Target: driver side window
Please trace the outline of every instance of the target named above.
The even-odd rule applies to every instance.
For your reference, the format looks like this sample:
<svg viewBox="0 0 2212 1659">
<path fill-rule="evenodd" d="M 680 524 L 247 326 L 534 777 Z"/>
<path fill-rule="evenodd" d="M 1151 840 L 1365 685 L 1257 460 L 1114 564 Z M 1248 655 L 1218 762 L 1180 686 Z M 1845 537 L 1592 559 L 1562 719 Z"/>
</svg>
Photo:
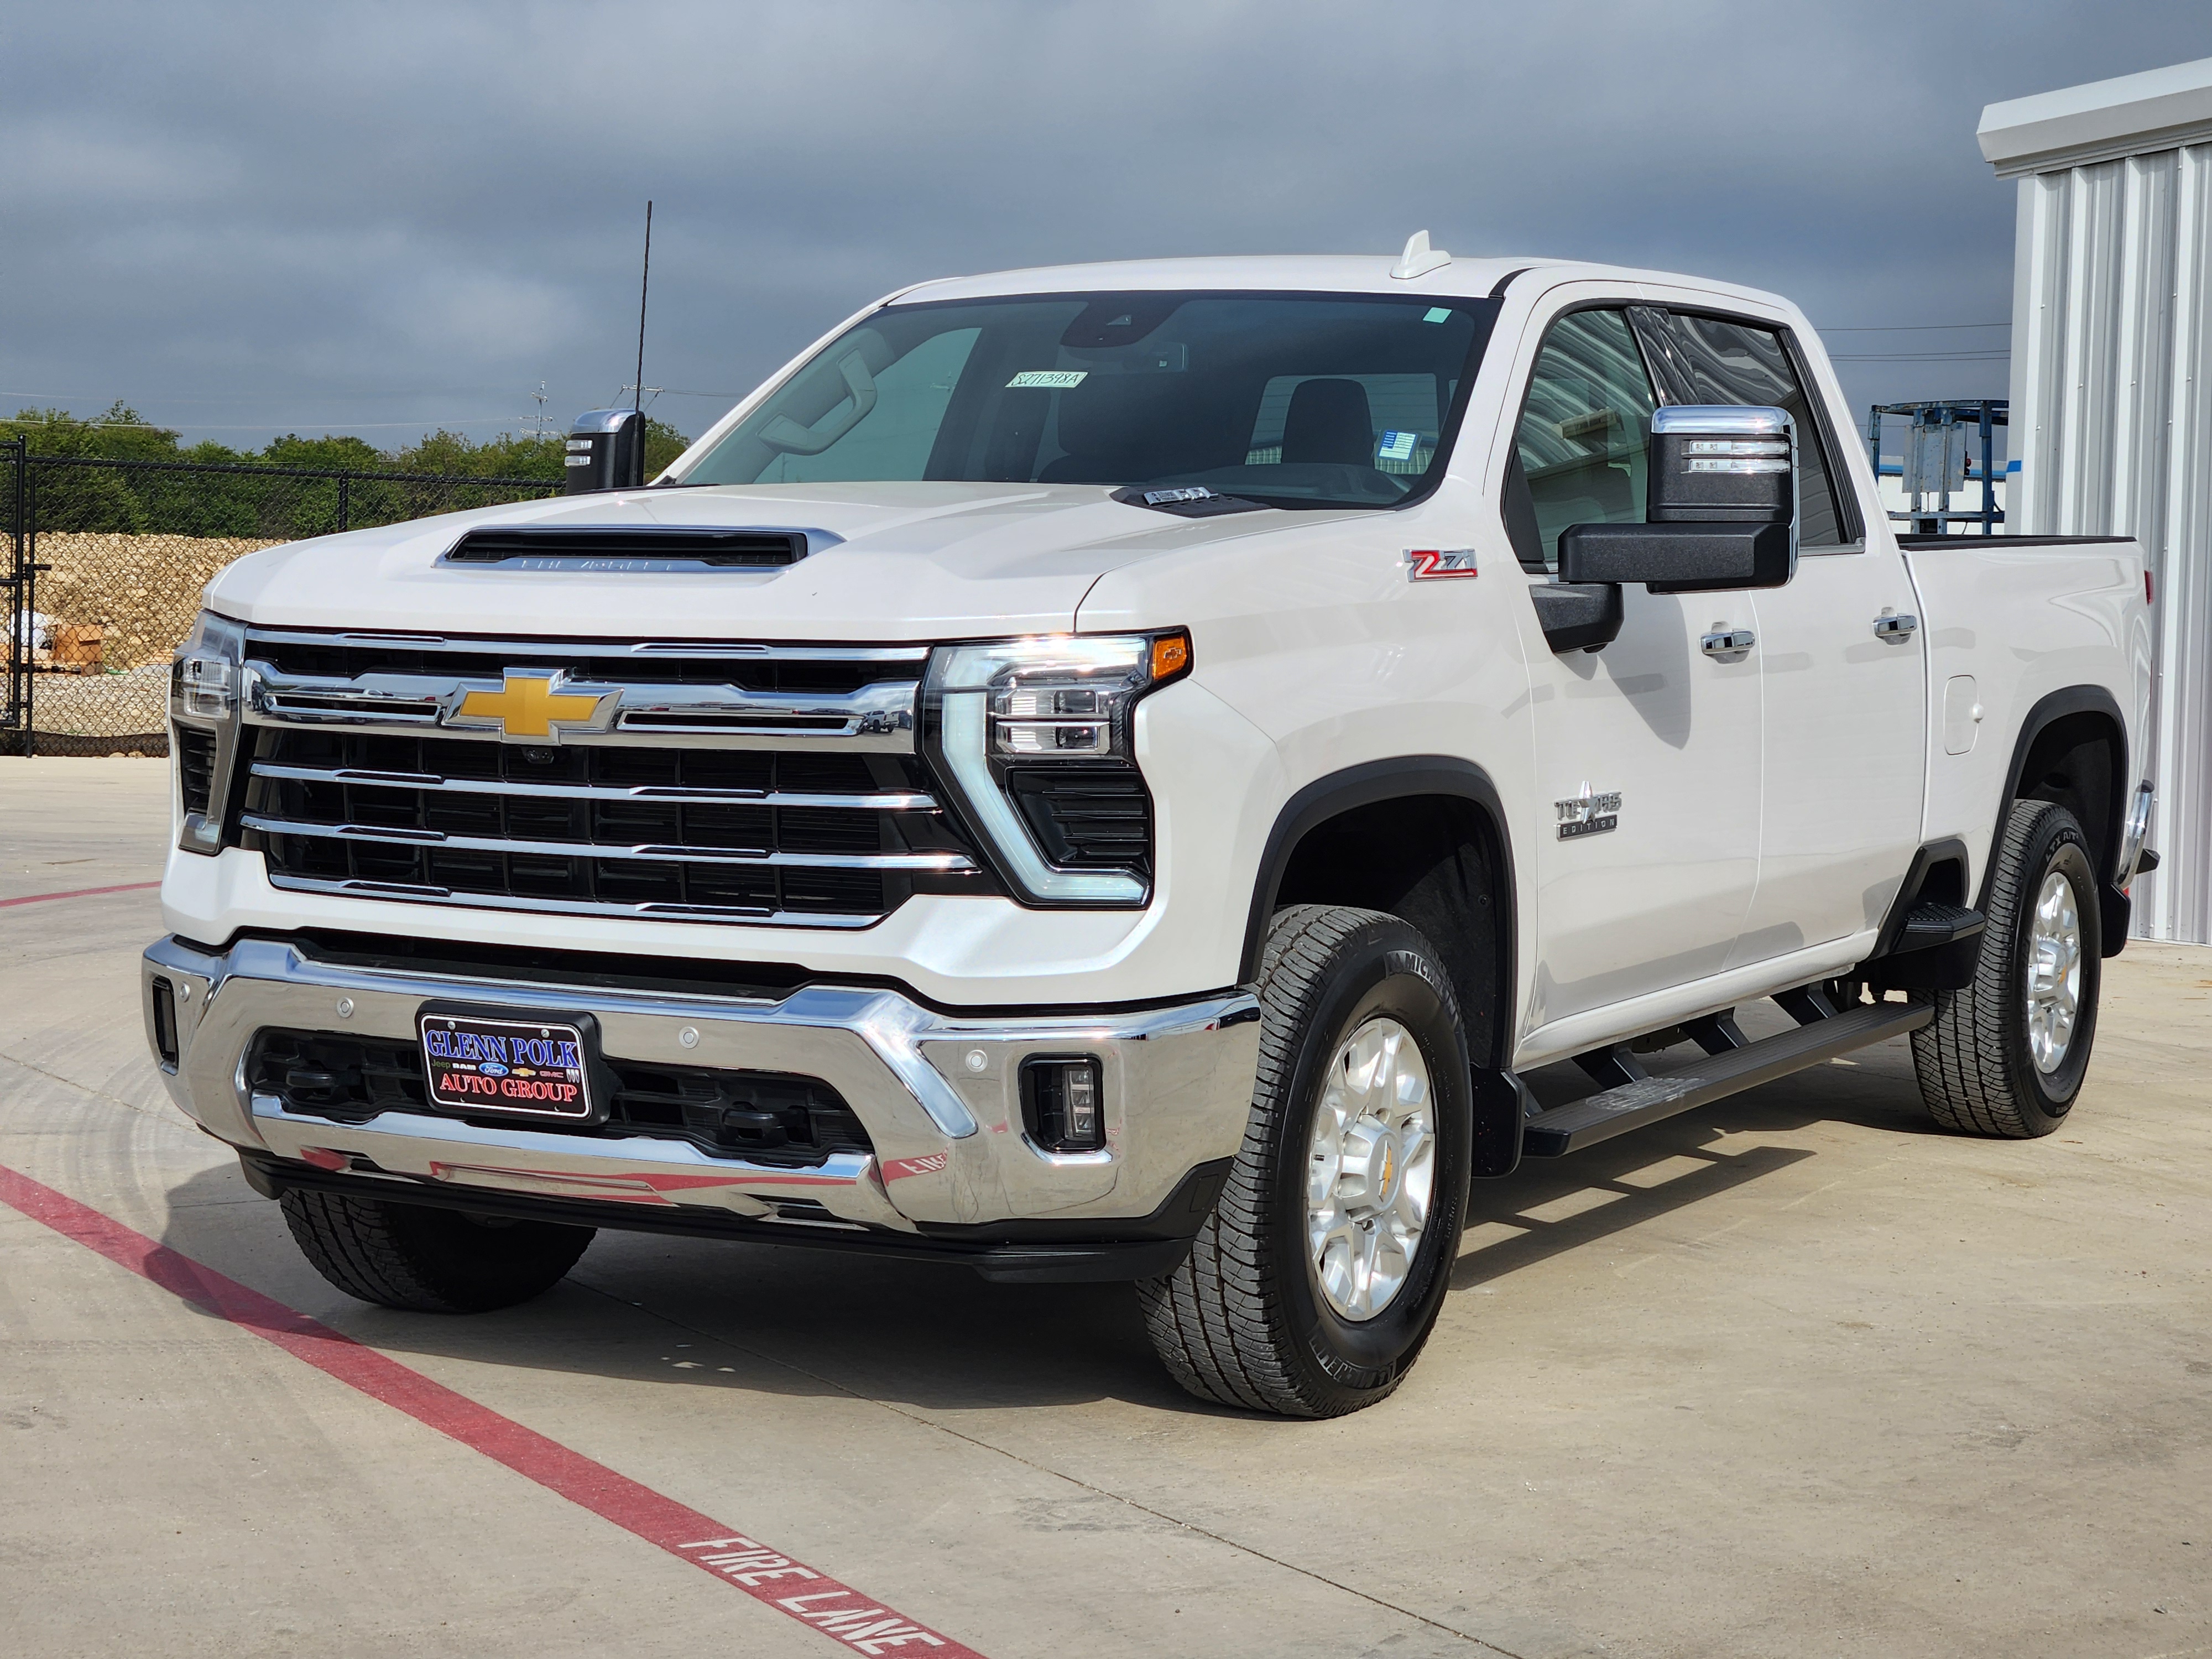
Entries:
<svg viewBox="0 0 2212 1659">
<path fill-rule="evenodd" d="M 1644 522 L 1646 514 L 1650 422 L 1656 400 L 1642 356 L 1623 310 L 1593 310 L 1571 313 L 1551 326 L 1534 366 L 1518 427 L 1504 494 L 1506 528 L 1524 568 L 1557 572 L 1559 532 L 1576 524 Z"/>
</svg>

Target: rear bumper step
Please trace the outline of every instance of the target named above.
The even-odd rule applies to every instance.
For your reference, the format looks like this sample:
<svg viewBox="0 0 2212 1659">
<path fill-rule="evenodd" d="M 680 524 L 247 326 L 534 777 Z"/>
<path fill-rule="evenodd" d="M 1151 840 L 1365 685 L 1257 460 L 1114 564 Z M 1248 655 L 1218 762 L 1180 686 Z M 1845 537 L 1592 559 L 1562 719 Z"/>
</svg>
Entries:
<svg viewBox="0 0 2212 1659">
<path fill-rule="evenodd" d="M 1528 1118 L 1523 1128 L 1523 1154 L 1533 1158 L 1561 1156 L 1919 1028 L 1934 1018 L 1931 1004 L 1879 1003 L 1858 1006 L 1701 1060 L 1683 1072 L 1628 1082 Z"/>
</svg>

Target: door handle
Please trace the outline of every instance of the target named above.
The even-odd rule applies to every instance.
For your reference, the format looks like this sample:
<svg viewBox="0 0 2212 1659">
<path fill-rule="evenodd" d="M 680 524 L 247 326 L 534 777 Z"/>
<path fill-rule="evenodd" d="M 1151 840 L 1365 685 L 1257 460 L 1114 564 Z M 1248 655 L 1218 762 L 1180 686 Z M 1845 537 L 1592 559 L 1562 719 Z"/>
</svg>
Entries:
<svg viewBox="0 0 2212 1659">
<path fill-rule="evenodd" d="M 1872 629 L 1878 639 L 1891 641 L 1905 640 L 1917 630 L 1918 624 L 1917 617 L 1909 614 L 1886 614 L 1875 618 Z"/>
<path fill-rule="evenodd" d="M 1711 658 L 1738 656 L 1748 652 L 1756 643 L 1755 633 L 1747 628 L 1735 628 L 1708 632 L 1701 640 L 1701 650 Z"/>
</svg>

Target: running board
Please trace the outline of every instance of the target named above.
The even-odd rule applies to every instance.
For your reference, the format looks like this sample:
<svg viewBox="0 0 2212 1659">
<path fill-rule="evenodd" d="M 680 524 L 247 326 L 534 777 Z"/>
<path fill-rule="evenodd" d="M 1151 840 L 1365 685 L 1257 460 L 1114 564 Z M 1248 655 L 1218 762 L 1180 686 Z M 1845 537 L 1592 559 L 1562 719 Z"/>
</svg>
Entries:
<svg viewBox="0 0 2212 1659">
<path fill-rule="evenodd" d="M 1524 1126 L 1522 1151 L 1528 1157 L 1559 1157 L 1921 1027 L 1933 1019 L 1933 1006 L 1917 1002 L 1864 1005 L 1802 1024 L 1800 1028 L 1707 1057 L 1681 1073 L 1628 1082 L 1531 1116 Z"/>
</svg>

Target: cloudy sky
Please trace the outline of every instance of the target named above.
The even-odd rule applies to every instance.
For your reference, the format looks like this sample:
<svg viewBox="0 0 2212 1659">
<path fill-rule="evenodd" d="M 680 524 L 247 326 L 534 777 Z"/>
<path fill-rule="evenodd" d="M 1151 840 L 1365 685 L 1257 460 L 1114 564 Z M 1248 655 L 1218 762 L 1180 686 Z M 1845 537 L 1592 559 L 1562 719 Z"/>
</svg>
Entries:
<svg viewBox="0 0 2212 1659">
<path fill-rule="evenodd" d="M 1854 402 L 2003 392 L 2005 331 L 2008 309 L 2014 186 L 1993 179 L 1972 139 L 1984 103 L 2212 54 L 2212 8 L 2201 0 L 1796 3 L 1792 0 L 799 0 L 799 3 L 2 3 L 0 35 L 0 406 L 57 405 L 90 416 L 120 398 L 160 422 L 243 447 L 284 431 L 351 431 L 392 448 L 440 425 L 481 436 L 527 424 L 541 380 L 555 421 L 611 400 L 632 377 L 642 204 L 656 200 L 647 385 L 665 387 L 655 411 L 691 433 L 821 330 L 889 288 L 934 275 L 1101 258 L 1254 252 L 1394 252 L 1414 228 L 1461 252 L 1565 254 L 1702 272 L 1789 292 L 1826 331 Z"/>
</svg>

